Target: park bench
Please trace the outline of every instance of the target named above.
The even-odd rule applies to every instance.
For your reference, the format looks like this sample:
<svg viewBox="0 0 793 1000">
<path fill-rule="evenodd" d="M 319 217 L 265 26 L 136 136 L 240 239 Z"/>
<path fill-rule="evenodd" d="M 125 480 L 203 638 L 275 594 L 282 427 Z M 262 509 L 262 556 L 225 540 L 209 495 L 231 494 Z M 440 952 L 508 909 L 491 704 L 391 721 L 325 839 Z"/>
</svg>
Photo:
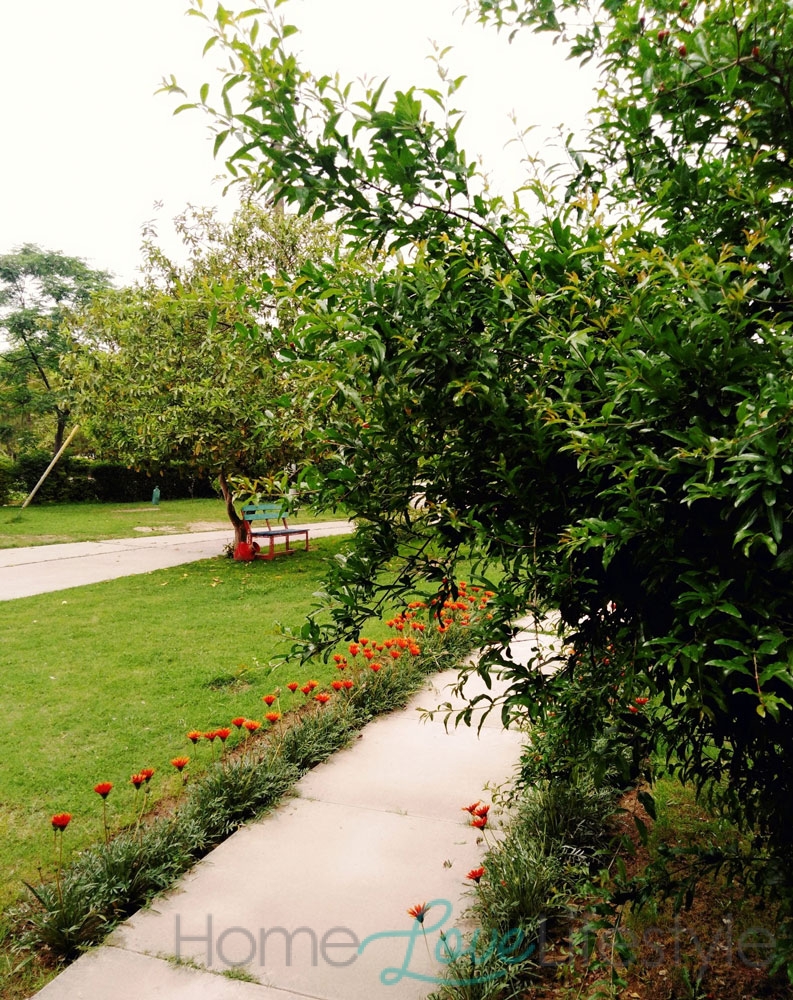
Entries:
<svg viewBox="0 0 793 1000">
<path fill-rule="evenodd" d="M 256 538 L 268 539 L 269 543 L 267 552 L 259 551 L 255 557 L 271 561 L 278 555 L 293 555 L 297 550 L 290 546 L 290 538 L 301 536 L 305 538 L 305 551 L 309 550 L 309 529 L 305 527 L 289 527 L 282 505 L 277 503 L 249 503 L 242 508 L 242 516 L 245 523 L 248 542 L 252 544 Z M 276 541 L 284 541 L 284 549 L 276 550 Z"/>
</svg>

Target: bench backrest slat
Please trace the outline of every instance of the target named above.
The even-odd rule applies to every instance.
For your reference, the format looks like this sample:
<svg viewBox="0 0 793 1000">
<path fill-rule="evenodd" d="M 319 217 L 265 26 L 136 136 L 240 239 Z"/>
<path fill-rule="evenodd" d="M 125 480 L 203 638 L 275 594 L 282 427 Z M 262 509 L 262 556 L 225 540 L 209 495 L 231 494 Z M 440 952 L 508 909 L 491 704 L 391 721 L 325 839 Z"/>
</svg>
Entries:
<svg viewBox="0 0 793 1000">
<path fill-rule="evenodd" d="M 285 520 L 285 509 L 279 504 L 272 503 L 268 504 L 247 504 L 242 509 L 242 513 L 243 519 L 250 522 L 260 520 Z"/>
</svg>

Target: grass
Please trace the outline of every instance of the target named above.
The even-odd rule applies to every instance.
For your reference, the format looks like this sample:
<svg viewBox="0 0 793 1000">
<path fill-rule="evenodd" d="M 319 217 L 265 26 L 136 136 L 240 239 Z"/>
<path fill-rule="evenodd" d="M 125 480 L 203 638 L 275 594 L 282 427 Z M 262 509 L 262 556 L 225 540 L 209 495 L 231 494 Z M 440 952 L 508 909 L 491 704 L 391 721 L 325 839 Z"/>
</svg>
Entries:
<svg viewBox="0 0 793 1000">
<path fill-rule="evenodd" d="M 207 740 L 195 747 L 185 738 L 189 729 L 207 730 L 228 724 L 235 715 L 263 719 L 262 695 L 282 687 L 281 710 L 303 702 L 302 694 L 291 695 L 284 685 L 313 676 L 324 687 L 336 676 L 332 661 L 302 668 L 271 667 L 270 661 L 283 645 L 275 630 L 275 621 L 294 627 L 302 623 L 325 572 L 325 560 L 343 548 L 343 539 L 317 540 L 312 552 L 272 563 L 239 564 L 223 558 L 0 604 L 0 625 L 4 634 L 4 668 L 0 677 L 0 738 L 5 751 L 0 778 L 0 866 L 5 874 L 0 892 L 0 906 L 8 904 L 42 864 L 45 875 L 54 868 L 50 815 L 66 810 L 74 815 L 65 840 L 68 855 L 102 837 L 101 802 L 92 787 L 102 780 L 115 784 L 107 803 L 111 825 L 132 821 L 135 807 L 130 775 L 145 766 L 158 769 L 151 785 L 153 799 L 178 791 L 181 781 L 169 761 L 181 753 L 191 757 L 190 771 L 212 759 Z"/>
<path fill-rule="evenodd" d="M 7 548 L 70 542 L 91 541 L 147 535 L 182 533 L 201 530 L 228 529 L 231 537 L 231 528 L 222 499 L 166 500 L 157 506 L 144 502 L 129 504 L 85 503 L 32 505 L 24 510 L 12 507 L 0 507 L 0 548 Z M 308 523 L 319 520 L 333 520 L 342 518 L 337 514 L 318 517 L 305 512 L 290 518 L 290 523 Z"/>
<path fill-rule="evenodd" d="M 138 709 L 139 685 L 133 685 L 133 698 L 125 697 L 125 677 L 120 691 L 95 695 L 120 669 L 118 658 L 104 646 L 107 657 L 95 669 L 71 671 L 65 716 L 48 733 L 43 712 L 20 710 L 32 716 L 34 737 L 10 763 L 14 775 L 21 760 L 39 744 L 45 749 L 21 788 L 23 804 L 29 806 L 32 791 L 66 788 L 56 805 L 49 804 L 30 833 L 51 856 L 32 887 L 40 906 L 10 908 L 0 919 L 0 998 L 16 1000 L 42 987 L 55 971 L 52 957 L 71 957 L 103 936 L 109 927 L 172 883 L 188 866 L 242 823 L 271 806 L 304 771 L 349 742 L 354 733 L 374 715 L 403 705 L 427 675 L 456 662 L 469 645 L 467 631 L 455 630 L 447 637 L 430 632 L 420 640 L 424 652 L 405 657 L 398 665 L 388 658 L 380 673 L 369 672 L 363 655 L 349 667 L 356 686 L 350 697 L 336 695 L 326 707 L 302 711 L 276 739 L 248 740 L 241 755 L 228 754 L 208 767 L 193 769 L 185 795 L 176 772 L 161 780 L 172 755 L 197 751 L 186 739 L 187 722 L 162 745 L 148 709 Z M 191 598 L 192 618 L 184 628 L 211 629 L 215 616 L 211 607 L 218 603 L 227 628 L 240 609 L 246 621 L 268 598 L 270 610 L 280 602 L 291 610 L 290 623 L 302 619 L 311 602 L 310 595 L 326 567 L 306 557 L 262 568 L 218 560 L 191 565 L 186 572 L 162 571 L 149 576 L 164 589 L 143 594 L 119 589 L 119 585 L 139 583 L 139 577 L 64 593 L 62 608 L 80 604 L 79 618 L 90 617 L 93 627 L 86 633 L 94 640 L 104 612 L 123 598 L 127 625 L 140 622 L 146 601 L 156 605 L 158 626 L 168 628 L 168 610 Z M 237 700 L 220 708 L 214 703 L 211 723 L 200 719 L 199 730 L 228 723 L 233 714 L 262 718 L 262 692 L 284 691 L 286 678 L 317 678 L 320 691 L 338 676 L 334 664 L 315 663 L 301 670 L 263 663 L 258 657 L 223 674 L 194 676 L 190 658 L 171 656 L 165 677 L 150 665 L 141 671 L 148 693 L 165 697 L 177 681 L 188 686 L 200 679 L 202 688 Z M 114 814 L 115 824 L 134 821 L 134 795 L 127 776 L 142 765 L 158 769 L 152 784 L 155 808 L 145 821 L 102 844 L 101 805 L 95 792 L 94 753 L 85 761 L 83 751 L 104 711 L 115 712 L 118 695 L 129 709 L 116 715 L 100 749 L 102 761 L 115 760 L 113 739 L 126 743 L 121 779 L 111 793 L 110 802 L 124 797 L 127 803 Z M 50 815 L 69 810 L 73 818 L 60 842 L 67 841 L 63 873 L 56 881 Z M 396 640 L 382 620 L 366 629 L 371 640 Z M 57 608 L 34 598 L 14 604 L 36 613 Z M 69 736 L 63 762 L 45 748 Z M 285 711 L 304 700 L 286 693 L 275 707 Z M 63 670 L 69 670 L 76 653 L 57 647 Z M 23 642 L 18 647 L 17 678 L 21 674 L 29 651 Z M 325 558 L 340 551 L 340 541 L 324 540 Z M 147 631 L 145 623 L 132 638 L 144 650 Z M 205 766 L 210 761 L 210 744 L 200 741 Z M 10 800 L 20 789 L 7 792 L 0 778 L 0 797 Z M 157 747 L 142 760 L 136 746 Z M 59 732 L 75 713 L 71 734 Z M 175 603 L 169 588 L 175 581 L 180 590 Z M 21 701 L 25 692 L 2 692 Z M 158 809 L 157 797 L 170 796 Z M 192 700 L 200 704 L 203 689 Z M 83 798 L 85 810 L 73 804 Z M 170 712 L 155 715 L 161 722 Z M 116 782 L 114 773 L 101 776 Z M 93 815 L 94 833 L 87 828 Z"/>
</svg>

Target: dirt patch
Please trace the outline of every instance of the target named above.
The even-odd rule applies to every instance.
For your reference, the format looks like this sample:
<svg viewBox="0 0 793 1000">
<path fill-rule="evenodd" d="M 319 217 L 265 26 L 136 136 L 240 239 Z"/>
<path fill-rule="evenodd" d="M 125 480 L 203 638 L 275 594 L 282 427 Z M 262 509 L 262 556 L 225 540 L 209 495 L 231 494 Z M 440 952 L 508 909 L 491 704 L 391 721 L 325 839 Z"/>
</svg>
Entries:
<svg viewBox="0 0 793 1000">
<path fill-rule="evenodd" d="M 670 901 L 652 903 L 642 911 L 633 913 L 628 903 L 621 908 L 619 938 L 612 929 L 582 931 L 588 921 L 596 922 L 595 914 L 579 911 L 561 934 L 551 936 L 545 956 L 545 981 L 523 993 L 524 1000 L 568 1000 L 572 987 L 579 997 L 610 996 L 633 1000 L 790 1000 L 790 986 L 780 977 L 767 973 L 775 923 L 774 909 L 751 895 L 737 878 L 731 881 L 712 871 L 703 875 L 692 898 L 676 914 Z M 622 845 L 616 854 L 628 877 L 640 877 L 653 858 L 653 849 L 641 841 L 635 818 L 651 831 L 653 823 L 633 791 L 622 798 L 611 829 Z M 698 840 L 695 833 L 685 840 L 692 846 Z M 676 842 L 676 834 L 670 831 L 669 841 Z M 700 816 L 704 826 L 710 817 Z"/>
<path fill-rule="evenodd" d="M 231 532 L 232 528 L 229 521 L 200 521 L 189 523 L 186 527 L 188 532 L 197 532 L 219 530 L 227 529 Z"/>
</svg>

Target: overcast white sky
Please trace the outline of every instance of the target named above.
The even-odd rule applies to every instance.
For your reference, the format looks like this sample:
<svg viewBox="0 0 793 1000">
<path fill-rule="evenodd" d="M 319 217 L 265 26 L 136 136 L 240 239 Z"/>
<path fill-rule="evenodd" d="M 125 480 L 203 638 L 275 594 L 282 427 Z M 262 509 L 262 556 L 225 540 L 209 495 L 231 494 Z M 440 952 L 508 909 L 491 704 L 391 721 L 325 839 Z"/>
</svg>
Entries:
<svg viewBox="0 0 793 1000">
<path fill-rule="evenodd" d="M 192 97 L 202 82 L 217 80 L 218 49 L 201 58 L 208 27 L 197 18 L 186 16 L 187 0 L 0 0 L 0 73 L 2 154 L 0 158 L 0 254 L 26 241 L 86 259 L 92 266 L 113 271 L 120 283 L 133 281 L 138 267 L 141 225 L 158 216 L 161 234 L 168 234 L 168 221 L 190 202 L 199 205 L 222 204 L 222 163 L 213 159 L 206 121 L 198 111 L 172 116 L 176 100 L 154 93 L 162 77 L 173 73 Z M 497 181 L 505 187 L 518 183 L 517 150 L 503 150 L 515 131 L 507 116 L 514 109 L 523 125 L 538 124 L 537 142 L 562 122 L 579 127 L 591 102 L 592 81 L 547 40 L 520 35 L 514 44 L 472 22 L 463 26 L 457 0 L 293 0 L 278 9 L 302 30 L 294 44 L 305 53 L 305 64 L 319 73 L 340 71 L 344 77 L 389 76 L 395 86 L 434 85 L 429 38 L 455 46 L 447 59 L 455 73 L 469 77 L 459 95 L 459 105 L 469 111 L 462 138 L 469 155 L 483 154 Z M 243 10 L 242 4 L 226 0 L 226 7 Z"/>
</svg>

